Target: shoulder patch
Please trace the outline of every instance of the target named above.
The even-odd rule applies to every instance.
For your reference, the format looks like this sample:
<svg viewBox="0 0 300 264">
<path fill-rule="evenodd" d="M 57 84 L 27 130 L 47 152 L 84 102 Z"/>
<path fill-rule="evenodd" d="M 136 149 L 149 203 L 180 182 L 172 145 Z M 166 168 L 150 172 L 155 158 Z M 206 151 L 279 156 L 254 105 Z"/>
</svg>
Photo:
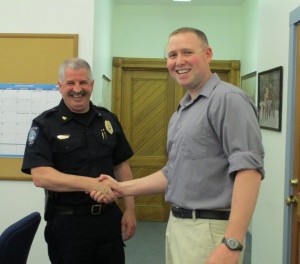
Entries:
<svg viewBox="0 0 300 264">
<path fill-rule="evenodd" d="M 28 145 L 31 147 L 35 142 L 38 137 L 39 133 L 39 127 L 35 126 L 33 126 L 29 131 L 27 141 Z"/>
</svg>

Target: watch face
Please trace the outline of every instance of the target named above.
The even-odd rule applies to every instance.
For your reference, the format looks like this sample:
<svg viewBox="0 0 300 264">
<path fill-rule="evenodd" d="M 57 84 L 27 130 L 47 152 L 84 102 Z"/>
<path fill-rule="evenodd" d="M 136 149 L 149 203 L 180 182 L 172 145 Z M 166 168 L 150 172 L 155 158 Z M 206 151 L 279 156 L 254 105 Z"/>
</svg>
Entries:
<svg viewBox="0 0 300 264">
<path fill-rule="evenodd" d="M 230 238 L 227 240 L 227 244 L 231 249 L 235 249 L 239 247 L 239 242 L 235 239 Z"/>
</svg>

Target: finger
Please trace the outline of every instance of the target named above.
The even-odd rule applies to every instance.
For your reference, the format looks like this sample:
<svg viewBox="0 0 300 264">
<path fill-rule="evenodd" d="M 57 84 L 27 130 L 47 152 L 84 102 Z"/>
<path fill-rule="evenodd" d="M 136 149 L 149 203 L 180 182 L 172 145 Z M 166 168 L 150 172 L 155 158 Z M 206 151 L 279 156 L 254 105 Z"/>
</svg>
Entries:
<svg viewBox="0 0 300 264">
<path fill-rule="evenodd" d="M 103 198 L 101 200 L 102 203 L 109 204 L 113 202 L 114 200 L 110 197 L 107 195 L 105 196 L 103 196 Z"/>
<path fill-rule="evenodd" d="M 101 191 L 94 191 L 90 196 L 92 199 L 96 201 L 101 200 L 102 197 L 102 200 L 104 196 L 103 195 Z"/>
<path fill-rule="evenodd" d="M 107 178 L 107 180 L 112 177 L 110 177 L 110 176 L 105 174 L 101 174 L 99 178 L 98 177 L 99 181 L 106 180 Z"/>
<path fill-rule="evenodd" d="M 90 192 L 86 192 L 90 195 L 95 195 L 97 191 L 94 190 Z"/>
<path fill-rule="evenodd" d="M 110 189 L 105 196 L 107 202 L 111 203 L 116 200 L 116 198 L 114 194 Z"/>
</svg>

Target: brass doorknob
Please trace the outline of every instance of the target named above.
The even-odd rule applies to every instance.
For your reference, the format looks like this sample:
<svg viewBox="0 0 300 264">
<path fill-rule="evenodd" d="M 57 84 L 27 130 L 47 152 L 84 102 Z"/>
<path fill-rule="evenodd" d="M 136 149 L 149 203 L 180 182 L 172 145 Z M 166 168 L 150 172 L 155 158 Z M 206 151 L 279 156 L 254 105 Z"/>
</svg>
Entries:
<svg viewBox="0 0 300 264">
<path fill-rule="evenodd" d="M 295 187 L 295 185 L 296 187 L 298 183 L 298 179 L 296 178 L 292 178 L 294 179 L 290 179 L 290 185 Z"/>
<path fill-rule="evenodd" d="M 291 195 L 286 198 L 286 203 L 288 206 L 295 205 L 296 207 L 297 203 L 297 198 L 294 196 Z"/>
</svg>

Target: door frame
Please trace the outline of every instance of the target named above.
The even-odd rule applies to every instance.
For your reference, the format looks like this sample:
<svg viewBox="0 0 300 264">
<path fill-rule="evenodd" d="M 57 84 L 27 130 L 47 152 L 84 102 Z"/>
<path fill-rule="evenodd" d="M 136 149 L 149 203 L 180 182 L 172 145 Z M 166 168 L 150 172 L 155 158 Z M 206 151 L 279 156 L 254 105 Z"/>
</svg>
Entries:
<svg viewBox="0 0 300 264">
<path fill-rule="evenodd" d="M 112 62 L 113 66 L 112 93 L 112 108 L 114 113 L 120 118 L 121 114 L 120 112 L 121 110 L 122 92 L 121 81 L 123 72 L 125 69 L 130 70 L 140 70 L 147 69 L 151 68 L 152 70 L 157 69 L 163 69 L 167 71 L 167 66 L 166 59 L 150 58 L 132 58 L 118 57 L 114 57 Z M 228 82 L 240 87 L 240 60 L 212 60 L 210 67 L 213 73 L 214 72 L 226 74 L 228 78 Z M 175 98 L 177 98 L 177 102 L 179 102 L 183 95 L 184 91 L 175 90 Z M 174 105 L 174 109 L 178 108 L 176 103 L 176 105 Z"/>
<path fill-rule="evenodd" d="M 285 164 L 286 164 L 285 173 L 285 188 L 284 192 L 286 197 L 293 193 L 293 189 L 290 185 L 290 179 L 293 178 L 294 164 L 294 142 L 295 144 L 294 131 L 295 127 L 294 125 L 296 102 L 295 103 L 296 89 L 296 58 L 297 42 L 296 27 L 300 20 L 300 7 L 290 12 L 289 21 L 289 52 L 288 75 L 288 81 L 287 104 L 287 122 Z M 292 221 L 292 212 L 293 207 L 284 206 L 284 230 L 283 234 L 285 243 L 283 243 L 283 263 L 291 263 L 291 253 Z"/>
</svg>

